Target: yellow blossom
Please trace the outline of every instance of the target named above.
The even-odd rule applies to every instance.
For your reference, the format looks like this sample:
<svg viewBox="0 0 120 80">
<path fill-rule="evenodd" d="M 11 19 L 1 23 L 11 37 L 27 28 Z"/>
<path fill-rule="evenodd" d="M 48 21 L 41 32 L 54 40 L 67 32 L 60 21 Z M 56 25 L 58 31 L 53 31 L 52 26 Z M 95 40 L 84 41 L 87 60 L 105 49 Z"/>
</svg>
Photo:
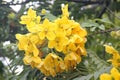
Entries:
<svg viewBox="0 0 120 80">
<path fill-rule="evenodd" d="M 120 73 L 116 68 L 112 68 L 111 71 L 111 75 L 114 79 L 115 80 L 120 80 Z"/>
<path fill-rule="evenodd" d="M 68 6 L 68 4 L 63 7 L 62 8 L 62 16 L 64 16 L 69 17 Z"/>
<path fill-rule="evenodd" d="M 40 64 L 41 60 L 39 57 L 35 57 L 31 54 L 26 54 L 24 58 L 23 59 L 24 63 L 27 65 L 32 65 L 30 66 L 34 67 L 39 64 Z"/>
<path fill-rule="evenodd" d="M 38 25 L 40 22 L 41 17 L 36 15 L 36 11 L 35 11 L 30 8 L 29 9 L 27 15 L 25 15 L 21 16 L 21 20 L 20 23 L 22 24 L 26 24 L 27 28 L 30 32 L 32 31 L 31 28 L 35 27 L 37 23 Z"/>
<path fill-rule="evenodd" d="M 52 40 L 48 42 L 48 47 L 50 48 L 54 48 L 58 51 L 61 52 L 63 49 L 66 44 L 67 46 L 68 40 L 68 38 L 66 37 L 56 37 L 55 40 Z"/>
<path fill-rule="evenodd" d="M 113 47 L 108 45 L 104 45 L 105 47 L 105 51 L 110 54 L 118 54 L 118 51 L 113 48 Z"/>
<path fill-rule="evenodd" d="M 110 74 L 106 73 L 101 74 L 100 76 L 100 80 L 120 80 L 120 72 L 114 67 L 113 67 L 110 72 Z"/>
<path fill-rule="evenodd" d="M 112 76 L 106 73 L 105 73 L 101 75 L 100 76 L 100 80 L 112 80 Z"/>
<path fill-rule="evenodd" d="M 74 28 L 73 27 L 72 34 L 76 34 L 83 38 L 84 37 L 88 34 L 87 33 L 85 29 L 81 28 L 79 24 L 76 23 L 75 25 L 77 26 Z"/>
<path fill-rule="evenodd" d="M 66 55 L 64 59 L 64 61 L 66 66 L 66 70 L 74 69 L 76 67 L 77 63 L 79 63 L 81 61 L 81 57 L 76 54 L 77 53 L 72 52 L 71 53 Z"/>
<path fill-rule="evenodd" d="M 110 54 L 112 54 L 112 59 L 107 60 L 110 61 L 111 61 L 113 66 L 118 67 L 120 66 L 120 56 L 119 52 L 112 47 L 113 46 L 105 45 L 105 51 Z"/>
<path fill-rule="evenodd" d="M 84 46 L 84 44 L 79 44 L 77 47 L 76 53 L 79 55 L 81 55 L 86 56 L 87 54 L 86 50 Z"/>
<path fill-rule="evenodd" d="M 44 61 L 41 61 L 41 63 L 35 67 L 38 69 L 47 76 L 50 76 L 50 72 L 46 69 L 45 70 Z"/>
<path fill-rule="evenodd" d="M 63 67 L 62 68 L 60 63 L 61 63 L 61 60 L 63 60 L 59 57 L 58 56 L 52 53 L 50 53 L 46 56 L 46 58 L 43 60 L 44 62 L 42 63 L 42 65 L 41 64 L 39 66 L 37 66 L 38 69 L 42 70 L 42 73 L 44 73 L 47 76 L 48 75 L 49 76 L 49 75 L 52 75 L 53 77 L 56 76 L 56 71 L 58 72 L 59 71 L 59 69 L 63 71 L 62 69 L 63 69 Z M 58 68 L 60 68 L 58 69 Z M 41 66 L 40 66 L 41 65 Z M 47 71 L 47 72 L 46 72 Z"/>
<path fill-rule="evenodd" d="M 20 40 L 19 41 L 18 46 L 19 50 L 26 50 L 28 46 L 29 40 L 27 36 L 26 35 L 16 34 L 16 39 Z"/>
<path fill-rule="evenodd" d="M 62 18 L 55 20 L 56 25 L 57 24 L 59 28 L 57 29 L 61 30 L 63 31 L 61 32 L 65 33 L 63 34 L 67 36 L 71 35 L 72 29 L 77 26 L 72 26 L 76 23 L 72 20 L 70 20 L 66 17 L 62 17 Z M 57 31 L 57 33 L 58 33 L 58 32 Z"/>
<path fill-rule="evenodd" d="M 42 40 L 45 39 L 46 36 L 48 40 L 54 40 L 56 36 L 54 32 L 55 31 L 57 27 L 56 24 L 55 24 L 51 22 L 50 23 L 48 19 L 45 19 L 43 22 L 42 28 L 43 28 L 39 33 L 40 40 L 41 38 Z"/>
</svg>

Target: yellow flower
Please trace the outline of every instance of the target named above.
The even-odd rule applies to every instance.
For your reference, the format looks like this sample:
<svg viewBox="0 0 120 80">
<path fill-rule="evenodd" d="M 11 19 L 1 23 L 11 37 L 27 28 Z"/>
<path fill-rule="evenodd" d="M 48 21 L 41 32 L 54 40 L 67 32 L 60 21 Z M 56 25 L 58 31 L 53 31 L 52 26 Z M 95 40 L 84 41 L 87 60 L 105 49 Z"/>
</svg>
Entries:
<svg viewBox="0 0 120 80">
<path fill-rule="evenodd" d="M 77 63 L 79 63 L 81 61 L 81 57 L 76 54 L 77 53 L 72 52 L 71 53 L 66 55 L 64 59 L 65 64 L 66 68 L 66 70 L 74 69 L 76 67 Z"/>
<path fill-rule="evenodd" d="M 105 51 L 110 54 L 118 54 L 118 51 L 113 48 L 113 47 L 108 45 L 104 45 L 105 47 Z"/>
<path fill-rule="evenodd" d="M 87 54 L 86 50 L 84 46 L 84 44 L 79 44 L 77 47 L 76 53 L 79 55 L 81 55 L 86 56 Z"/>
<path fill-rule="evenodd" d="M 28 36 L 31 36 L 31 34 L 27 34 L 27 35 L 16 34 L 16 38 L 19 40 L 18 46 L 19 50 L 25 50 L 26 52 L 33 53 L 34 56 L 38 56 L 39 52 L 38 48 L 36 47 L 35 43 L 36 39 L 32 39 L 32 40 L 31 39 L 32 37 L 31 37 L 30 40 Z M 34 38 L 35 38 L 35 37 Z M 31 41 L 30 41 L 31 40 Z M 34 40 L 35 40 L 35 41 Z M 38 41 L 37 41 L 38 42 Z"/>
<path fill-rule="evenodd" d="M 112 54 L 112 59 L 107 60 L 110 61 L 111 61 L 113 66 L 118 67 L 120 66 L 120 56 L 118 51 L 116 50 L 111 46 L 105 45 L 105 51 L 110 54 Z"/>
<path fill-rule="evenodd" d="M 120 80 L 120 72 L 114 67 L 113 67 L 110 72 L 111 74 L 104 73 L 100 75 L 100 80 Z"/>
<path fill-rule="evenodd" d="M 116 68 L 112 68 L 111 71 L 111 75 L 114 79 L 115 80 L 120 80 L 120 73 Z"/>
<path fill-rule="evenodd" d="M 36 57 L 35 57 L 31 54 L 26 53 L 25 58 L 24 56 L 23 60 L 26 65 L 31 65 L 33 68 L 39 64 L 40 64 L 41 60 L 38 56 Z"/>
<path fill-rule="evenodd" d="M 60 73 L 66 70 L 67 71 L 76 68 L 76 65 L 80 63 L 81 61 L 81 55 L 86 55 L 86 51 L 84 46 L 86 41 L 86 39 L 85 37 L 87 34 L 86 30 L 80 27 L 79 23 L 78 23 L 73 20 L 70 20 L 69 18 L 68 5 L 64 5 L 66 6 L 62 7 L 62 16 L 52 22 L 45 18 L 41 24 L 40 21 L 41 17 L 36 15 L 36 11 L 35 11 L 30 8 L 28 11 L 27 15 L 23 15 L 20 22 L 21 24 L 25 24 L 29 32 L 30 33 L 28 33 L 24 35 L 20 34 L 16 34 L 16 37 L 19 42 L 18 41 L 18 46 L 19 50 L 23 50 L 25 51 L 25 55 L 23 59 L 23 60 L 26 65 L 31 65 L 34 69 L 34 67 L 40 70 L 46 76 L 50 76 L 54 77 L 58 74 L 56 73 Z M 118 59 L 120 57 L 114 56 L 113 55 L 113 59 L 116 58 Z M 43 8 L 42 13 L 43 14 L 45 14 L 45 10 Z M 116 60 L 111 60 L 113 61 L 118 61 Z M 112 62 L 114 63 L 116 62 Z M 62 53 L 64 54 L 61 54 Z"/>
<path fill-rule="evenodd" d="M 61 67 L 62 64 L 61 64 L 61 61 L 62 59 L 56 55 L 52 53 L 49 53 L 43 61 L 42 63 L 40 63 L 40 65 L 37 66 L 38 69 L 40 69 L 42 71 L 42 73 L 44 73 L 46 76 L 52 75 L 54 77 L 56 76 L 56 72 L 59 72 L 59 70 L 62 70 L 63 71 L 62 69 L 65 69 L 65 67 Z M 58 69 L 58 68 L 60 68 Z M 46 72 L 47 71 L 47 72 Z M 61 71 L 60 72 L 61 72 Z"/>
<path fill-rule="evenodd" d="M 38 69 L 47 76 L 50 76 L 50 72 L 46 69 L 45 70 L 44 61 L 41 61 L 41 63 L 35 67 Z"/>
<path fill-rule="evenodd" d="M 68 6 L 68 4 L 62 7 L 62 16 L 64 16 L 69 17 Z"/>
<path fill-rule="evenodd" d="M 26 50 L 28 46 L 29 40 L 27 36 L 26 35 L 16 34 L 16 39 L 20 40 L 19 41 L 18 46 L 19 50 Z"/>
<path fill-rule="evenodd" d="M 70 42 L 75 43 L 84 43 L 85 40 L 83 40 L 85 39 L 81 37 L 77 34 L 73 34 L 75 35 L 71 36 L 69 42 L 72 43 Z"/>
<path fill-rule="evenodd" d="M 77 49 L 76 45 L 74 43 L 70 43 L 64 47 L 63 52 L 65 54 L 69 54 L 71 52 L 75 52 Z"/>
<path fill-rule="evenodd" d="M 77 26 L 72 26 L 76 23 L 72 20 L 70 20 L 66 17 L 62 17 L 62 18 L 55 20 L 55 23 L 58 25 L 58 29 L 61 30 L 63 31 L 61 32 L 63 32 L 65 36 L 67 36 L 71 35 L 72 29 Z M 58 33 L 57 31 L 56 33 Z"/>
<path fill-rule="evenodd" d="M 66 69 L 65 64 L 63 60 L 62 60 L 58 62 L 56 66 L 56 71 L 57 73 L 61 73 L 62 72 Z"/>
<path fill-rule="evenodd" d="M 114 55 L 113 58 L 108 60 L 108 61 L 112 62 L 112 65 L 116 67 L 120 67 L 120 55 L 118 54 L 119 55 Z"/>
<path fill-rule="evenodd" d="M 101 75 L 100 76 L 100 80 L 112 80 L 112 79 L 111 75 L 110 75 L 106 73 L 105 73 Z"/>
<path fill-rule="evenodd" d="M 29 36 L 29 40 L 34 44 L 37 44 L 40 40 L 38 35 L 34 34 L 32 34 Z"/>
<path fill-rule="evenodd" d="M 21 20 L 20 23 L 22 24 L 26 24 L 27 28 L 30 32 L 32 32 L 31 28 L 35 27 L 37 23 L 38 25 L 40 22 L 41 17 L 36 15 L 36 11 L 35 11 L 30 8 L 29 9 L 27 15 L 25 15 L 21 16 Z"/>
<path fill-rule="evenodd" d="M 43 22 L 42 28 L 44 28 L 39 32 L 39 36 L 41 40 L 45 39 L 45 37 L 49 40 L 54 40 L 56 36 L 55 31 L 57 27 L 57 25 L 51 22 L 50 23 L 48 19 L 45 19 Z"/>
<path fill-rule="evenodd" d="M 87 36 L 87 34 L 86 30 L 79 26 L 81 25 L 77 23 L 74 25 L 77 27 L 73 28 L 72 33 L 72 34 L 76 34 L 83 38 L 83 37 Z"/>
<path fill-rule="evenodd" d="M 66 37 L 56 37 L 55 40 L 52 40 L 48 42 L 48 47 L 50 48 L 54 48 L 58 51 L 61 52 L 63 50 L 64 46 L 68 44 L 68 38 Z"/>
</svg>

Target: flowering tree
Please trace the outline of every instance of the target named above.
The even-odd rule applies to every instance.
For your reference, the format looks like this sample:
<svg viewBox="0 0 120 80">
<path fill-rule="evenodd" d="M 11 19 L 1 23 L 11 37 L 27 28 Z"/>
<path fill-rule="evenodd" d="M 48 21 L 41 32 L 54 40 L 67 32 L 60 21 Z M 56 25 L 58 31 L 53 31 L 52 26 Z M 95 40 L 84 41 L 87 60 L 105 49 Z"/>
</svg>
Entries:
<svg viewBox="0 0 120 80">
<path fill-rule="evenodd" d="M 120 62 L 120 52 L 119 54 L 120 49 L 119 36 L 120 38 L 119 23 L 119 8 L 118 8 L 120 1 L 118 0 L 100 0 L 102 1 L 97 0 L 93 1 L 93 0 L 88 1 L 84 0 L 56 0 L 52 1 L 42 0 L 41 1 L 37 0 L 35 1 L 31 0 L 19 1 L 18 2 L 14 1 L 9 2 L 5 2 L 0 4 L 3 8 L 1 6 L 0 10 L 5 12 L 4 14 L 0 13 L 1 15 L 5 15 L 0 19 L 2 21 L 0 31 L 1 50 L 0 54 L 2 59 L 1 68 L 1 80 L 120 80 L 119 64 Z M 21 9 L 17 12 L 15 12 L 9 7 L 5 7 L 12 5 L 21 5 Z M 19 70 L 19 67 L 22 67 L 23 70 Z M 5 62 L 6 60 L 8 65 L 4 64 Z M 10 44 L 6 44 L 7 41 Z M 9 10 L 2 9 L 4 8 Z"/>
</svg>

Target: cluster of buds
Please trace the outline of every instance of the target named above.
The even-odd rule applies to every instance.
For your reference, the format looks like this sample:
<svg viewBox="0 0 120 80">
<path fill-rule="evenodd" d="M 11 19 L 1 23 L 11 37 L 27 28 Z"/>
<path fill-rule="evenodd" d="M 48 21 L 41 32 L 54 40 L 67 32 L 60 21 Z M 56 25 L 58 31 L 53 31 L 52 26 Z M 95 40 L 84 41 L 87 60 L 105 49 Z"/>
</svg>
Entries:
<svg viewBox="0 0 120 80">
<path fill-rule="evenodd" d="M 118 31 L 111 31 L 111 36 L 115 38 L 116 39 L 120 39 L 120 30 L 116 30 Z"/>
</svg>

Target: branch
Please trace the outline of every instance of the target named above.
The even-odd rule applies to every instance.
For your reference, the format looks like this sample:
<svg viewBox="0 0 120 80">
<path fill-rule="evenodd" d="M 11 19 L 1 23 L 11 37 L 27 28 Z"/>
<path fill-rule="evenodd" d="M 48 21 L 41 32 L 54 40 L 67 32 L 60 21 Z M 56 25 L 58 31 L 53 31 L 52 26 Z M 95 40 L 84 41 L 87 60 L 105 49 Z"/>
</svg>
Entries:
<svg viewBox="0 0 120 80">
<path fill-rule="evenodd" d="M 67 1 L 79 3 L 88 4 L 102 4 L 104 0 L 100 1 L 92 1 L 88 0 L 90 1 L 77 0 L 67 0 Z"/>
<path fill-rule="evenodd" d="M 31 0 L 26 0 L 25 2 L 17 3 L 13 3 L 12 1 L 12 3 L 0 4 L 0 6 L 4 6 L 15 5 L 21 5 L 29 3 Z"/>
<path fill-rule="evenodd" d="M 101 18 L 104 13 L 105 13 L 107 8 L 109 5 L 111 1 L 112 0 L 106 0 L 105 3 L 105 4 L 102 9 L 99 15 L 98 14 L 98 18 Z"/>
<path fill-rule="evenodd" d="M 108 33 L 108 32 L 120 30 L 120 28 L 114 28 L 110 29 L 103 31 L 96 32 L 96 34 L 102 33 L 100 34 Z"/>
<path fill-rule="evenodd" d="M 94 34 L 105 34 L 112 31 L 116 31 L 120 30 L 120 28 L 111 28 L 113 29 L 109 29 L 104 31 L 102 30 L 88 35 L 88 36 L 92 36 Z"/>
</svg>

